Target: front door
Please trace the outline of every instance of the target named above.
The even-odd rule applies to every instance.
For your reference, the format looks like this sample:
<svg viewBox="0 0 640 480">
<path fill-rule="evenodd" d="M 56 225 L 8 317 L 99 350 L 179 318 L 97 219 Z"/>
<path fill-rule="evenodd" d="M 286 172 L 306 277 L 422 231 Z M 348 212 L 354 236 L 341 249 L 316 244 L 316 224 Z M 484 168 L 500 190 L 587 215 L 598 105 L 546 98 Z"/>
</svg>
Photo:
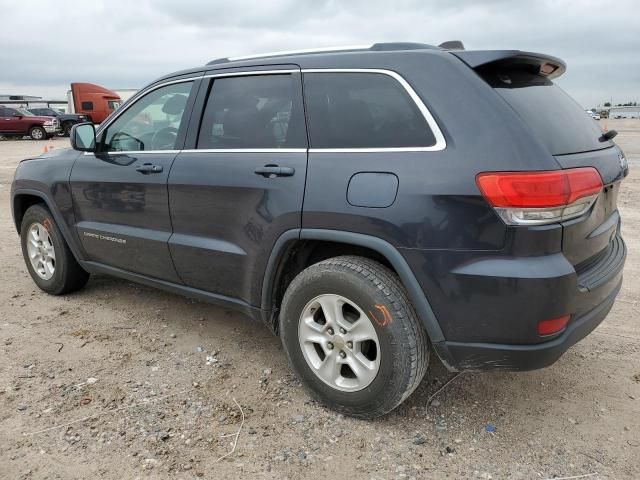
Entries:
<svg viewBox="0 0 640 480">
<path fill-rule="evenodd" d="M 24 117 L 19 114 L 17 110 L 0 106 L 0 132 L 8 134 L 17 133 L 24 133 L 29 129 L 22 125 L 23 121 L 22 120 Z"/>
<path fill-rule="evenodd" d="M 195 87 L 192 80 L 150 89 L 102 130 L 98 134 L 97 153 L 85 153 L 78 158 L 71 172 L 71 184 L 77 232 L 83 247 L 90 261 L 155 278 L 176 282 L 180 282 L 172 263 L 167 243 L 172 231 L 168 205 L 167 180 L 171 166 L 184 139 L 192 91 Z"/>
<path fill-rule="evenodd" d="M 283 232 L 300 228 L 307 159 L 307 146 L 300 73 L 297 65 L 274 72 L 215 72 L 207 85 L 203 84 L 192 117 L 193 136 L 175 160 L 169 179 L 169 199 L 174 232 L 169 242 L 170 250 L 178 273 L 186 285 L 259 306 L 262 278 L 272 247 Z"/>
</svg>

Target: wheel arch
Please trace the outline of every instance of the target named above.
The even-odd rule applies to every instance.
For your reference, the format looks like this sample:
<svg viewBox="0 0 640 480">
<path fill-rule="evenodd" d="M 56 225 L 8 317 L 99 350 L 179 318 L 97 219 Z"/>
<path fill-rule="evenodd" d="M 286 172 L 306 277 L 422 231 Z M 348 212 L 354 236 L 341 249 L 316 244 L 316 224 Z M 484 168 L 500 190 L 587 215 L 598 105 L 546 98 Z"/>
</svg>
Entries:
<svg viewBox="0 0 640 480">
<path fill-rule="evenodd" d="M 36 204 L 43 204 L 51 213 L 66 242 L 77 261 L 80 262 L 84 259 L 80 254 L 73 237 L 57 208 L 44 193 L 38 190 L 28 189 L 17 189 L 12 193 L 11 202 L 11 208 L 16 230 L 20 235 L 21 226 L 24 215 L 28 208 Z"/>
<path fill-rule="evenodd" d="M 444 342 L 444 336 L 433 311 L 421 287 L 406 261 L 395 247 L 386 241 L 376 237 L 352 232 L 318 229 L 287 230 L 276 242 L 268 261 L 262 285 L 261 309 L 265 312 L 269 326 L 275 330 L 275 321 L 279 307 L 278 296 L 285 293 L 277 290 L 285 288 L 288 282 L 283 280 L 287 267 L 294 266 L 293 276 L 309 265 L 333 256 L 347 254 L 358 254 L 379 261 L 395 271 L 404 286 L 411 301 L 432 343 Z M 310 242 L 320 242 L 315 245 L 340 245 L 342 249 L 336 250 L 336 254 L 327 256 L 328 250 L 316 255 L 314 260 L 313 253 L 300 256 L 299 250 L 308 246 Z"/>
</svg>

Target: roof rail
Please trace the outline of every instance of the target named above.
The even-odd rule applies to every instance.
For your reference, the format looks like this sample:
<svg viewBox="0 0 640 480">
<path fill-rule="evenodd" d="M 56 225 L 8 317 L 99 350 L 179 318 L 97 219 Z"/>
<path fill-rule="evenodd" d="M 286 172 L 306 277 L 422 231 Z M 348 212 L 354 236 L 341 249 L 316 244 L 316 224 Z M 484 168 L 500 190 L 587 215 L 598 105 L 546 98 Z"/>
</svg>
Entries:
<svg viewBox="0 0 640 480">
<path fill-rule="evenodd" d="M 388 51 L 403 50 L 426 49 L 437 49 L 439 48 L 429 44 L 408 42 L 391 42 L 387 43 L 376 43 L 372 45 L 359 45 L 335 47 L 325 47 L 299 50 L 281 51 L 232 57 L 223 57 L 210 61 L 205 65 L 212 65 L 242 60 L 247 60 L 272 57 L 289 56 L 307 54 L 317 54 L 337 52 L 362 51 Z"/>
</svg>

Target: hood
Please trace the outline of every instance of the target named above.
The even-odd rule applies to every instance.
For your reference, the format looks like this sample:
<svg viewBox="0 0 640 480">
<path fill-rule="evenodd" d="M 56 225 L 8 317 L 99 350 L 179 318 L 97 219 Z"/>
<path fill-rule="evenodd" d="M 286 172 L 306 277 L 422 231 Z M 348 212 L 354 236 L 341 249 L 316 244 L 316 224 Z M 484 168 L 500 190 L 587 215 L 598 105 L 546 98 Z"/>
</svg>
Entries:
<svg viewBox="0 0 640 480">
<path fill-rule="evenodd" d="M 56 119 L 56 117 L 50 116 L 42 116 L 37 115 L 33 116 L 30 116 L 26 117 L 26 116 L 23 118 L 28 118 L 28 119 L 40 121 L 42 122 L 54 120 Z"/>
<path fill-rule="evenodd" d="M 63 157 L 67 158 L 71 155 L 75 154 L 79 154 L 82 152 L 74 151 L 71 147 L 63 148 L 57 148 L 57 147 L 47 152 L 35 157 L 27 158 L 20 161 L 22 162 L 27 162 L 32 160 L 51 159 L 55 159 L 58 157 Z M 47 117 L 40 117 L 43 118 L 49 118 Z"/>
</svg>

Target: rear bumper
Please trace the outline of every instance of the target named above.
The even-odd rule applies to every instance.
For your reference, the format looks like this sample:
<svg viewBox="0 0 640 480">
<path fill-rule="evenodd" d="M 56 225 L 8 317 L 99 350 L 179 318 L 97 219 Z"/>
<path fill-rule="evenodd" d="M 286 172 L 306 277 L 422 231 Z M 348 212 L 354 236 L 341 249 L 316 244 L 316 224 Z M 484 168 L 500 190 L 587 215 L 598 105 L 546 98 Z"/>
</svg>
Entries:
<svg viewBox="0 0 640 480">
<path fill-rule="evenodd" d="M 618 233 L 612 237 L 607 248 L 581 265 L 573 266 L 562 253 L 531 257 L 490 255 L 482 254 L 477 258 L 455 261 L 453 268 L 445 264 L 443 270 L 432 277 L 422 277 L 423 287 L 444 334 L 444 340 L 434 343 L 434 348 L 447 367 L 453 370 L 484 370 L 491 369 L 530 370 L 544 367 L 553 363 L 570 347 L 592 331 L 607 316 L 621 287 L 627 248 Z M 543 320 L 557 318 L 569 314 L 571 318 L 564 331 L 542 338 L 537 332 L 537 323 Z M 436 259 L 431 259 L 428 264 L 438 266 Z M 425 267 L 422 272 L 432 272 Z"/>
<path fill-rule="evenodd" d="M 617 283 L 613 291 L 606 297 L 604 301 L 588 312 L 572 320 L 562 334 L 550 341 L 531 345 L 518 345 L 479 343 L 443 342 L 434 345 L 437 352 L 451 370 L 489 370 L 493 369 L 516 370 L 532 370 L 549 366 L 559 359 L 566 350 L 592 332 L 604 319 L 611 309 L 622 284 L 622 271 L 616 278 Z"/>
</svg>

